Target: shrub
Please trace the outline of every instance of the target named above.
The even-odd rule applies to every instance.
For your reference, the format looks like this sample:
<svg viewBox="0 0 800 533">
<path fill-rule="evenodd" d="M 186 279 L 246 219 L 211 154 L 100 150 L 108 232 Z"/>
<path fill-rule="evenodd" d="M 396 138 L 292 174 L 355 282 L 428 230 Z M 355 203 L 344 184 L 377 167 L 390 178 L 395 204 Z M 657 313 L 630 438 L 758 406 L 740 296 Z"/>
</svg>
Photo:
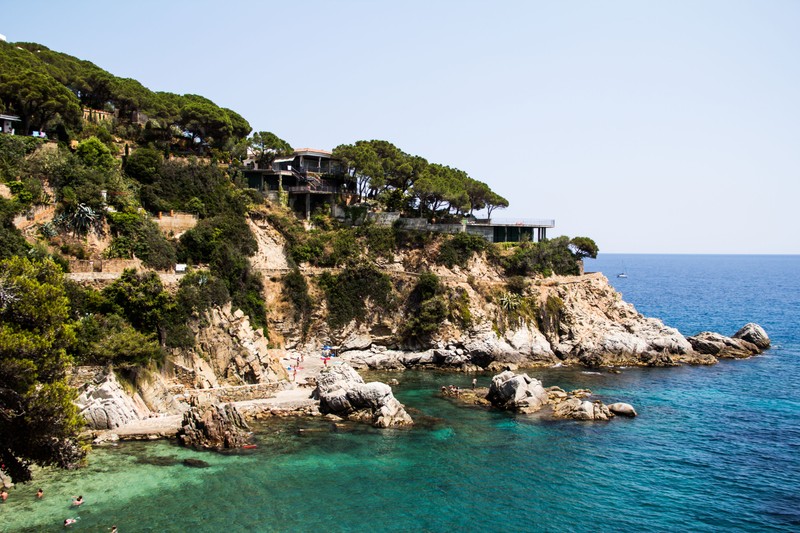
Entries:
<svg viewBox="0 0 800 533">
<path fill-rule="evenodd" d="M 579 274 L 578 258 L 572 251 L 570 242 L 567 237 L 559 237 L 554 239 L 537 243 L 525 242 L 516 247 L 512 255 L 506 259 L 504 264 L 507 274 L 524 276 L 539 273 L 547 276 L 553 273 L 560 275 L 575 275 Z"/>
<path fill-rule="evenodd" d="M 451 268 L 456 265 L 464 268 L 475 252 L 480 252 L 486 250 L 488 243 L 482 236 L 465 233 L 458 233 L 453 236 L 445 240 L 440 247 L 436 262 Z"/>
<path fill-rule="evenodd" d="M 144 334 L 135 329 L 121 317 L 115 314 L 109 315 L 90 315 L 81 319 L 75 328 L 77 339 L 75 353 L 77 358 L 81 363 L 103 365 L 111 363 L 119 367 L 145 366 L 151 362 L 159 362 L 164 355 L 154 334 Z"/>
<path fill-rule="evenodd" d="M 15 135 L 0 135 L 0 181 L 8 181 L 16 179 L 22 170 L 25 162 L 25 156 L 33 152 L 43 141 L 32 137 L 19 136 Z"/>
<path fill-rule="evenodd" d="M 407 339 L 416 340 L 425 339 L 437 330 L 441 324 L 448 316 L 448 304 L 444 297 L 444 289 L 437 274 L 429 272 L 422 272 L 419 277 L 414 287 L 410 293 L 406 305 L 406 316 L 409 317 L 404 328 L 404 335 Z"/>
<path fill-rule="evenodd" d="M 209 263 L 217 250 L 220 246 L 229 246 L 239 254 L 245 256 L 251 256 L 258 248 L 258 244 L 244 217 L 231 214 L 227 214 L 201 220 L 194 228 L 188 231 L 181 236 L 178 256 L 184 261 L 191 261 L 197 263 Z"/>
<path fill-rule="evenodd" d="M 528 281 L 522 276 L 511 276 L 507 281 L 507 287 L 510 292 L 518 295 L 523 295 L 528 286 Z"/>
<path fill-rule="evenodd" d="M 306 334 L 309 323 L 309 318 L 313 308 L 313 301 L 309 293 L 308 284 L 305 278 L 298 269 L 294 269 L 282 278 L 284 299 L 294 306 L 294 320 L 298 322 L 302 321 L 303 325 L 303 333 Z"/>
<path fill-rule="evenodd" d="M 320 277 L 319 284 L 325 293 L 328 306 L 328 323 L 333 328 L 339 328 L 345 326 L 353 320 L 361 320 L 365 318 L 367 300 L 380 309 L 387 310 L 390 303 L 392 292 L 392 285 L 388 276 L 371 265 L 359 265 L 351 267 L 346 267 L 338 276 L 326 272 Z"/>
<path fill-rule="evenodd" d="M 162 270 L 170 269 L 176 263 L 176 252 L 174 246 L 167 240 L 153 221 L 146 216 L 134 211 L 130 210 L 125 212 L 108 213 L 108 219 L 113 239 L 111 245 L 105 254 L 109 257 L 130 258 L 135 255 L 142 260 L 144 264 L 152 268 Z"/>
<path fill-rule="evenodd" d="M 374 256 L 388 258 L 392 258 L 397 248 L 396 231 L 391 228 L 372 225 L 363 225 L 357 231 L 358 235 L 364 237 L 367 249 Z"/>
</svg>

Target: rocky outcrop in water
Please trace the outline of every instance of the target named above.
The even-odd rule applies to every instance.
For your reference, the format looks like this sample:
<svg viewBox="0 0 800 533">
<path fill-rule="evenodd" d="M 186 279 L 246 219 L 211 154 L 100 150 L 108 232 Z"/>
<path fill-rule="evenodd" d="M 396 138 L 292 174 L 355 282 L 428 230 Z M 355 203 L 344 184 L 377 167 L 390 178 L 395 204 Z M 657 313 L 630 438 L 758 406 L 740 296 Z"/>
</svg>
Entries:
<svg viewBox="0 0 800 533">
<path fill-rule="evenodd" d="M 635 417 L 639 415 L 634 408 L 634 407 L 627 403 L 618 402 L 607 405 L 609 410 L 616 415 L 620 416 L 631 417 Z"/>
<path fill-rule="evenodd" d="M 150 415 L 150 411 L 138 394 L 130 395 L 123 389 L 112 370 L 99 374 L 91 381 L 81 387 L 76 403 L 89 428 L 94 429 L 114 429 L 133 421 L 146 418 Z"/>
<path fill-rule="evenodd" d="M 770 346 L 770 340 L 765 331 L 758 324 L 748 323 L 731 337 L 712 332 L 702 332 L 694 336 L 689 337 L 688 340 L 696 352 L 710 355 L 716 358 L 746 358 L 760 353 Z"/>
<path fill-rule="evenodd" d="M 556 386 L 544 388 L 540 381 L 525 374 L 515 374 L 509 370 L 493 377 L 486 399 L 496 408 L 527 414 L 538 412 L 549 406 L 552 418 L 580 420 L 609 420 L 617 414 L 625 416 L 636 416 L 636 411 L 631 405 L 624 403 L 617 403 L 607 406 L 598 400 L 591 401 L 587 399 L 592 393 L 584 388 L 568 392 Z M 467 394 L 464 399 L 473 403 Z"/>
<path fill-rule="evenodd" d="M 368 423 L 376 427 L 385 428 L 411 425 L 413 422 L 401 403 L 395 398 L 389 385 L 377 382 L 366 383 L 350 365 L 343 364 L 325 369 L 318 377 L 315 395 L 320 400 L 320 412 L 324 414 L 333 414 L 352 420 Z"/>
<path fill-rule="evenodd" d="M 614 416 L 607 406 L 598 401 L 590 401 L 572 397 L 560 402 L 553 406 L 553 416 L 557 418 L 579 420 L 597 420 L 601 421 L 608 420 Z"/>
<path fill-rule="evenodd" d="M 178 441 L 181 445 L 198 449 L 209 449 L 216 450 L 238 448 L 248 444 L 250 437 L 249 427 L 245 421 L 243 416 L 233 404 L 208 404 L 191 407 L 184 415 L 182 425 L 177 434 Z"/>
<path fill-rule="evenodd" d="M 548 403 L 548 395 L 540 381 L 530 377 L 526 374 L 516 375 L 509 370 L 493 377 L 487 397 L 491 404 L 501 409 L 514 411 L 522 413 L 532 413 L 539 410 Z"/>
<path fill-rule="evenodd" d="M 748 323 L 733 335 L 733 338 L 746 341 L 756 346 L 761 351 L 768 349 L 771 344 L 771 342 L 767 334 L 763 328 L 757 324 L 753 323 Z"/>
</svg>

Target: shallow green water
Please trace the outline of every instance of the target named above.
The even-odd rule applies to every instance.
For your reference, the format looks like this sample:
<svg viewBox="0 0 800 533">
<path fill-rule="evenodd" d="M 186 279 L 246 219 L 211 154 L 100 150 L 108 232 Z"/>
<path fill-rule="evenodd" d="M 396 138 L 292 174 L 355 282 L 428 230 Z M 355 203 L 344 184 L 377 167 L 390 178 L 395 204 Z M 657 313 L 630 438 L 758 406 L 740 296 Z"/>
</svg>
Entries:
<svg viewBox="0 0 800 533">
<path fill-rule="evenodd" d="M 618 374 L 559 369 L 531 373 L 549 385 L 591 389 L 605 401 L 625 401 L 635 405 L 641 416 L 604 423 L 557 422 L 459 406 L 437 396 L 441 384 L 469 385 L 473 375 L 410 372 L 390 375 L 402 382 L 394 391 L 418 423 L 413 429 L 381 431 L 355 424 L 334 425 L 322 420 L 279 420 L 257 427 L 258 449 L 235 455 L 192 452 L 167 442 L 123 444 L 94 450 L 87 468 L 74 472 L 40 472 L 32 485 L 16 487 L 0 510 L 0 531 L 62 531 L 65 517 L 81 517 L 71 530 L 103 532 L 116 523 L 122 533 L 137 531 L 247 532 L 431 531 L 800 531 L 800 404 L 796 392 L 800 377 L 800 280 L 800 258 L 727 260 L 678 257 L 647 261 L 626 256 L 629 277 L 622 292 L 645 312 L 666 317 L 686 334 L 696 333 L 695 324 L 708 322 L 724 333 L 731 333 L 747 319 L 762 323 L 773 338 L 774 347 L 765 356 L 708 367 L 661 369 L 627 369 Z M 691 270 L 694 288 L 686 289 L 677 272 L 662 272 L 670 265 Z M 206 460 L 211 467 L 194 470 L 179 463 L 184 457 Z M 76 511 L 68 504 L 81 493 L 87 502 Z M 34 500 L 39 485 L 46 491 L 44 501 Z M 648 311 L 647 304 L 657 301 L 662 308 Z M 489 384 L 489 374 L 479 376 L 480 385 Z"/>
</svg>

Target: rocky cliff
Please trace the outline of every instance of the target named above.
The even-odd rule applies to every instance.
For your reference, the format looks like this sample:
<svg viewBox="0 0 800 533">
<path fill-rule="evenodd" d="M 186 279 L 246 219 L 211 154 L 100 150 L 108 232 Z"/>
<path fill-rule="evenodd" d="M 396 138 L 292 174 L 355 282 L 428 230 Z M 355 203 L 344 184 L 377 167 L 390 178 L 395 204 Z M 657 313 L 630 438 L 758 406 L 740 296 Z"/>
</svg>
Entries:
<svg viewBox="0 0 800 533">
<path fill-rule="evenodd" d="M 602 274 L 594 273 L 581 276 L 558 276 L 527 280 L 523 293 L 514 294 L 492 269 L 484 265 L 490 273 L 484 279 L 476 276 L 480 259 L 471 262 L 468 276 L 458 271 L 439 271 L 442 282 L 451 294 L 459 294 L 463 313 L 469 316 L 469 324 L 460 324 L 452 319 L 444 319 L 436 332 L 424 340 L 404 338 L 404 325 L 409 319 L 401 306 L 384 313 L 367 312 L 362 320 L 356 320 L 335 331 L 325 321 L 324 303 L 318 293 L 319 306 L 310 329 L 312 335 L 303 340 L 299 328 L 287 314 L 273 324 L 290 347 L 315 352 L 324 344 L 336 344 L 341 355 L 355 367 L 385 370 L 434 366 L 465 370 L 496 369 L 564 364 L 589 366 L 672 366 L 682 364 L 715 364 L 719 358 L 752 356 L 769 347 L 769 339 L 760 327 L 750 324 L 746 328 L 758 330 L 747 337 L 758 341 L 707 333 L 688 338 L 659 320 L 641 315 L 632 304 L 625 302 Z M 391 275 L 398 299 L 402 301 L 409 289 L 409 273 L 386 267 L 385 271 Z"/>
</svg>

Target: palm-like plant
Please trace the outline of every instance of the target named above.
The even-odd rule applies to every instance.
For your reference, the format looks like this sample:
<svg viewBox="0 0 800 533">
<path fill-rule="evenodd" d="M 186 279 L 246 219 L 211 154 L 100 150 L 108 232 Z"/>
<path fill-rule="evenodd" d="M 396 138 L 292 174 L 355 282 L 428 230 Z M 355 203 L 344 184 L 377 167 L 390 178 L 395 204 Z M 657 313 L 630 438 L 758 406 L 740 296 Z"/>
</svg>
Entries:
<svg viewBox="0 0 800 533">
<path fill-rule="evenodd" d="M 58 225 L 74 235 L 85 236 L 92 230 L 99 235 L 103 235 L 104 232 L 102 215 L 97 212 L 91 207 L 81 203 L 75 207 L 58 215 L 53 221 Z"/>
</svg>

